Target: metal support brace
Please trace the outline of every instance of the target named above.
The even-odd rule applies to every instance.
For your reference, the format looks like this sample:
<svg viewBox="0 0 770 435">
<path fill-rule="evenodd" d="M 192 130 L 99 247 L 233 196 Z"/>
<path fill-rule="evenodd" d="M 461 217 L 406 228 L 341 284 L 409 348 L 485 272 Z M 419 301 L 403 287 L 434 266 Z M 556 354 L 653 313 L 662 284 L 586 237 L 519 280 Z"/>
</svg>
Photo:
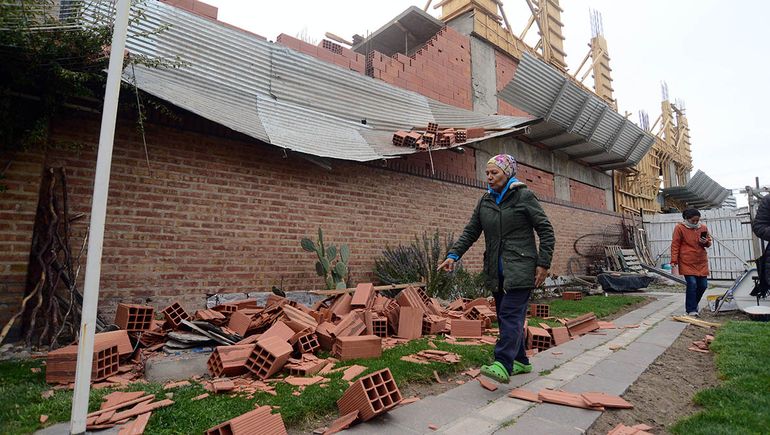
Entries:
<svg viewBox="0 0 770 435">
<path fill-rule="evenodd" d="M 590 95 L 586 94 L 579 110 L 568 129 L 568 133 L 574 131 L 574 129 L 577 123 L 582 116 L 584 112 L 587 107 L 590 100 Z"/>
<path fill-rule="evenodd" d="M 546 122 L 549 121 L 558 104 L 560 100 L 563 96 L 567 88 L 569 83 L 567 78 L 565 77 L 558 93 L 554 99 L 547 113 L 545 114 L 544 119 Z"/>
<path fill-rule="evenodd" d="M 603 120 L 608 110 L 608 106 L 606 105 L 605 104 L 597 120 L 592 127 L 588 137 L 587 142 L 592 142 L 596 131 Z"/>
<path fill-rule="evenodd" d="M 616 131 L 613 137 L 609 143 L 609 146 L 606 148 L 608 152 L 612 150 L 621 136 L 630 121 L 627 120 L 627 119 L 623 119 L 625 120 L 621 121 L 621 125 Z M 635 149 L 632 145 L 631 150 Z"/>
</svg>

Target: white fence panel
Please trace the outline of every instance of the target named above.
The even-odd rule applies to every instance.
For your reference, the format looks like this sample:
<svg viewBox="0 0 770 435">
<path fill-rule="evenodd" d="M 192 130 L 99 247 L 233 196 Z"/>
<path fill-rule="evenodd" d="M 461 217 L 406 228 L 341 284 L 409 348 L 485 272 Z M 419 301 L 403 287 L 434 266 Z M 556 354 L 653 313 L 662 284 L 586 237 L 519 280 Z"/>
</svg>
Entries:
<svg viewBox="0 0 770 435">
<path fill-rule="evenodd" d="M 744 263 L 754 258 L 751 237 L 751 230 L 747 216 L 737 216 L 735 210 L 718 209 L 701 211 L 701 222 L 706 224 L 714 240 L 712 247 L 708 249 L 709 265 L 712 279 L 734 280 L 747 268 Z M 644 226 L 647 232 L 650 247 L 651 255 L 657 266 L 670 261 L 670 250 L 671 238 L 675 225 L 683 220 L 680 214 L 657 214 L 651 216 L 646 214 Z"/>
</svg>

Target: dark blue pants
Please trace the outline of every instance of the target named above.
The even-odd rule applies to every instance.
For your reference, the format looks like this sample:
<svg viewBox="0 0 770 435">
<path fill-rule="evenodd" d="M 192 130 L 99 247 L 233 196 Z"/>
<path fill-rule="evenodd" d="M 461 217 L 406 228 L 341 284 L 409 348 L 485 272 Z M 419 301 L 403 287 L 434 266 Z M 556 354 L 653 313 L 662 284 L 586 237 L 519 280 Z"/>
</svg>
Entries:
<svg viewBox="0 0 770 435">
<path fill-rule="evenodd" d="M 690 275 L 685 275 L 686 285 L 686 290 L 685 311 L 688 313 L 698 311 L 698 304 L 708 286 L 708 282 L 707 277 L 702 277 Z"/>
<path fill-rule="evenodd" d="M 493 293 L 495 299 L 496 309 L 500 333 L 494 351 L 495 360 L 500 362 L 511 373 L 514 360 L 518 361 L 523 364 L 530 364 L 525 352 L 526 337 L 524 327 L 531 290 L 512 290 L 505 293 L 501 291 Z"/>
</svg>

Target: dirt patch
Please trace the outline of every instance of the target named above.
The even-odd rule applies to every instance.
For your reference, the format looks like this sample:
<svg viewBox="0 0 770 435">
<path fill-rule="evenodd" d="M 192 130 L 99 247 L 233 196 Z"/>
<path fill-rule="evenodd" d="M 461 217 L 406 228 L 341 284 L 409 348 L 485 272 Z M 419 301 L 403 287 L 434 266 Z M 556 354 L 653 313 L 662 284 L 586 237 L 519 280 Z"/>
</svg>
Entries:
<svg viewBox="0 0 770 435">
<path fill-rule="evenodd" d="M 612 410 L 603 413 L 586 433 L 590 435 L 605 434 L 618 424 L 622 423 L 629 426 L 641 423 L 653 426 L 652 432 L 658 434 L 669 433 L 668 428 L 680 419 L 698 412 L 701 408 L 693 403 L 692 399 L 696 392 L 718 385 L 717 373 L 713 353 L 705 354 L 688 350 L 694 341 L 703 339 L 709 330 L 689 324 L 674 343 L 650 365 L 647 369 L 628 389 L 623 397 L 634 405 L 634 409 L 624 410 Z M 723 323 L 729 320 L 746 320 L 745 314 L 738 312 L 716 316 L 702 311 L 702 320 Z"/>
</svg>

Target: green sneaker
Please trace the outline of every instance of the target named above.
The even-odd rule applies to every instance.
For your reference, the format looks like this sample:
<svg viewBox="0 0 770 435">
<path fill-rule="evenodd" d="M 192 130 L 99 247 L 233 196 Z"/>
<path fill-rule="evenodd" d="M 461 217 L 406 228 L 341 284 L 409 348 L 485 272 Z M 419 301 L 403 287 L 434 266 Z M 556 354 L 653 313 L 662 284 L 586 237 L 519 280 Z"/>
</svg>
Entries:
<svg viewBox="0 0 770 435">
<path fill-rule="evenodd" d="M 481 366 L 480 370 L 481 374 L 494 380 L 500 383 L 509 383 L 510 376 L 507 370 L 502 363 L 496 361 L 490 365 L 485 365 Z"/>
<path fill-rule="evenodd" d="M 514 361 L 513 366 L 512 375 L 515 375 L 532 372 L 533 368 L 532 364 L 524 364 L 518 361 Z"/>
</svg>

